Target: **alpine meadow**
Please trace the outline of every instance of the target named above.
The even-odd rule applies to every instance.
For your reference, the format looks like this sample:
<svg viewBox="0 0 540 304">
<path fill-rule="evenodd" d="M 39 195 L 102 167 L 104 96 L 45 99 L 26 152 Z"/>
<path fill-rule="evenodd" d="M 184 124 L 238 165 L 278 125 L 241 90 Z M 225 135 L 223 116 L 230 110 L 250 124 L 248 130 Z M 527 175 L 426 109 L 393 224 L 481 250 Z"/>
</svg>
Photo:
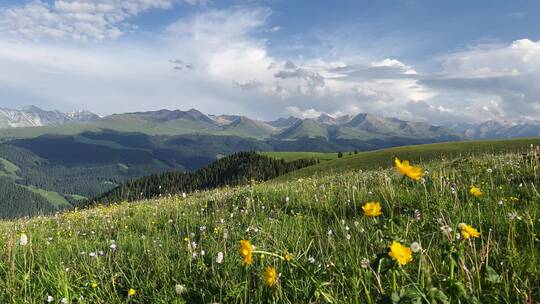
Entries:
<svg viewBox="0 0 540 304">
<path fill-rule="evenodd" d="M 539 1 L 319 0 L 0 0 L 0 303 L 13 304 L 365 304 L 540 304 L 540 19 Z"/>
</svg>

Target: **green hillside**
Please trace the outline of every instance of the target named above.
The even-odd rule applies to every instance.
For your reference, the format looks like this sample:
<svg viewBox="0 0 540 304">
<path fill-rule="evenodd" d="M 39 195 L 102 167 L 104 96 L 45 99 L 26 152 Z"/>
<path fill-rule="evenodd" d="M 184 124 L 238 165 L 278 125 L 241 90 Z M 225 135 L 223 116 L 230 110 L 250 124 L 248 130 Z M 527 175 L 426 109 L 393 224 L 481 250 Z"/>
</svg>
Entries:
<svg viewBox="0 0 540 304">
<path fill-rule="evenodd" d="M 278 159 L 282 159 L 286 161 L 291 161 L 303 159 L 316 159 L 322 161 L 332 160 L 338 158 L 338 153 L 333 153 L 311 152 L 259 152 L 260 154 Z"/>
<path fill-rule="evenodd" d="M 76 199 L 68 200 L 65 196 L 53 191 L 48 191 L 28 185 L 24 186 L 15 183 L 23 179 L 18 175 L 21 171 L 19 167 L 6 159 L 0 157 L 0 175 L 3 191 L 3 199 L 0 199 L 0 205 L 4 205 L 0 210 L 0 218 L 24 216 L 56 211 L 71 207 L 70 201 L 75 202 L 81 199 Z M 16 209 L 5 206 L 17 205 Z M 42 197 L 37 197 L 37 195 Z"/>
<path fill-rule="evenodd" d="M 404 178 L 393 169 L 343 170 L 339 173 L 319 174 L 299 180 L 258 184 L 193 193 L 184 198 L 166 196 L 155 200 L 72 211 L 55 216 L 0 222 L 0 257 L 0 303 L 43 303 L 52 297 L 54 302 L 71 303 L 439 303 L 536 303 L 540 298 L 539 209 L 540 159 L 538 150 L 526 147 L 530 140 L 505 143 L 472 143 L 452 149 L 456 154 L 474 152 L 475 156 L 448 158 L 450 145 L 401 149 L 400 156 L 409 157 L 426 172 L 421 181 Z M 396 150 L 389 150 L 385 158 L 377 151 L 379 164 L 391 163 Z M 332 160 L 320 164 L 335 165 L 342 161 L 354 162 L 354 157 Z M 515 153 L 494 155 L 485 151 L 501 152 L 509 148 L 517 149 Z M 480 188 L 471 193 L 471 185 Z"/>
<path fill-rule="evenodd" d="M 295 171 L 278 178 L 278 180 L 286 180 L 325 174 L 345 172 L 355 170 L 362 170 L 392 167 L 394 158 L 407 159 L 416 162 L 428 161 L 437 158 L 452 159 L 472 155 L 481 155 L 487 153 L 497 154 L 510 152 L 521 151 L 527 148 L 531 145 L 540 145 L 540 138 L 532 138 L 530 139 L 496 140 L 482 141 L 472 141 L 406 146 L 366 152 L 361 152 L 351 156 L 346 155 L 342 158 L 338 158 L 312 166 Z M 296 156 L 317 157 L 317 154 L 301 153 Z M 280 158 L 280 154 L 269 153 L 268 155 Z"/>
<path fill-rule="evenodd" d="M 222 187 L 231 187 L 256 182 L 266 181 L 295 170 L 318 163 L 313 159 L 303 159 L 285 162 L 284 160 L 279 160 L 253 152 L 240 152 L 220 159 L 205 167 L 193 172 L 169 172 L 147 176 L 137 179 L 130 180 L 107 192 L 92 199 L 87 204 L 99 203 L 106 204 L 155 198 L 162 196 L 177 195 Z"/>
</svg>

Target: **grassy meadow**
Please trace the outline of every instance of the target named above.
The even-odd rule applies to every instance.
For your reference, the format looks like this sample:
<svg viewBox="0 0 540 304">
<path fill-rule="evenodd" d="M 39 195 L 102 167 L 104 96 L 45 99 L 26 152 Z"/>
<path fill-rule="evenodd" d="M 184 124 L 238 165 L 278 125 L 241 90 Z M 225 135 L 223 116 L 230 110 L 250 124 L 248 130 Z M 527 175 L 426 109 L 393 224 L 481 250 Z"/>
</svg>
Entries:
<svg viewBox="0 0 540 304">
<path fill-rule="evenodd" d="M 319 175 L 326 175 L 330 173 L 340 173 L 357 170 L 366 170 L 385 169 L 393 166 L 393 159 L 396 155 L 415 162 L 421 162 L 430 161 L 436 159 L 457 159 L 472 156 L 481 156 L 485 154 L 496 154 L 517 152 L 524 151 L 531 145 L 540 145 L 540 138 L 525 138 L 523 139 L 470 141 L 453 142 L 407 146 L 403 146 L 385 149 L 363 152 L 356 154 L 344 153 L 342 158 L 338 158 L 336 153 L 319 153 L 319 155 L 308 152 L 270 152 L 266 155 L 278 158 L 282 158 L 289 161 L 293 156 L 299 158 L 317 158 L 321 157 L 321 163 L 317 165 L 308 167 L 292 172 L 277 179 L 279 181 L 283 181 L 305 177 L 311 177 Z"/>
<path fill-rule="evenodd" d="M 512 153 L 494 154 L 485 151 L 475 156 L 433 157 L 412 164 L 424 169 L 423 177 L 414 179 L 401 175 L 392 168 L 344 168 L 339 163 L 325 174 L 316 170 L 314 175 L 240 187 L 222 189 L 148 201 L 67 212 L 49 217 L 40 217 L 0 223 L 0 303 L 440 303 L 535 303 L 540 301 L 540 192 L 540 163 L 538 147 L 530 148 L 526 146 Z M 413 154 L 400 155 L 399 149 L 381 158 L 382 162 L 391 164 L 394 156 L 413 160 Z M 319 166 L 347 160 L 324 161 Z M 452 149 L 452 143 L 443 148 Z"/>
<path fill-rule="evenodd" d="M 278 159 L 283 159 L 286 161 L 291 161 L 303 159 L 317 159 L 323 161 L 333 160 L 338 158 L 338 153 L 311 152 L 260 152 L 260 154 Z M 346 156 L 346 154 L 343 155 Z"/>
</svg>

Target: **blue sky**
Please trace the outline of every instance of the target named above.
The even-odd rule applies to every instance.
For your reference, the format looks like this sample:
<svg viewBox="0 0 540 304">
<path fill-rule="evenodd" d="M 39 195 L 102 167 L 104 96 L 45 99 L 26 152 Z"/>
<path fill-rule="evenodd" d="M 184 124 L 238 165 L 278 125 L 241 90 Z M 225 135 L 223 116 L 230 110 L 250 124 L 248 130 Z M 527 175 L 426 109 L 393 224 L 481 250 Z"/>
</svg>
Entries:
<svg viewBox="0 0 540 304">
<path fill-rule="evenodd" d="M 83 108 L 102 114 L 141 110 L 197 108 L 208 113 L 243 114 L 262 119 L 272 119 L 281 116 L 315 117 L 323 112 L 338 115 L 366 112 L 434 123 L 496 119 L 540 119 L 540 91 L 535 86 L 540 77 L 540 1 L 429 1 L 403 0 L 384 1 L 186 0 L 41 0 L 23 1 L 5 0 L 0 3 L 0 70 L 9 72 L 0 74 L 0 107 L 18 107 L 30 104 L 63 110 Z"/>
</svg>

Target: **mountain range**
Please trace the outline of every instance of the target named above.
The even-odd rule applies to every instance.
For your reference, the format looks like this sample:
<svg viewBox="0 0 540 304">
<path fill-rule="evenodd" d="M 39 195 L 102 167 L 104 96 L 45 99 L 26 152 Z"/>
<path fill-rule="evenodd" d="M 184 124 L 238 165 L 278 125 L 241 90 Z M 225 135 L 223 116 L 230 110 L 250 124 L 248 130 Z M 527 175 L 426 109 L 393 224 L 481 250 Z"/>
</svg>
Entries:
<svg viewBox="0 0 540 304">
<path fill-rule="evenodd" d="M 10 215 L 20 215 L 29 214 L 24 210 L 45 210 L 52 212 L 74 206 L 88 198 L 98 196 L 128 181 L 148 175 L 169 172 L 192 172 L 228 155 L 244 151 L 310 151 L 317 152 L 362 151 L 407 145 L 464 140 L 468 138 L 507 138 L 539 135 L 540 124 L 530 121 L 519 123 L 493 121 L 480 124 L 456 124 L 448 126 L 439 126 L 384 117 L 366 113 L 336 117 L 324 114 L 316 118 L 302 119 L 294 117 L 282 118 L 272 121 L 261 121 L 238 115 L 207 115 L 197 110 L 164 110 L 115 114 L 102 117 L 87 111 L 76 111 L 68 113 L 57 111 L 46 111 L 34 106 L 29 106 L 18 110 L 0 109 L 0 186 L 4 196 L 13 199 L 0 200 L 0 210 L 11 210 Z"/>
<path fill-rule="evenodd" d="M 138 132 L 150 135 L 204 134 L 208 135 L 235 136 L 265 140 L 294 141 L 302 138 L 321 139 L 331 142 L 350 145 L 355 141 L 367 142 L 374 141 L 381 143 L 389 142 L 383 146 L 391 145 L 392 140 L 400 142 L 409 139 L 413 142 L 427 142 L 447 140 L 460 140 L 459 136 L 446 128 L 418 122 L 411 122 L 362 113 L 355 116 L 349 115 L 334 117 L 324 114 L 314 119 L 302 119 L 294 117 L 280 118 L 274 121 L 261 121 L 238 115 L 207 115 L 193 109 L 187 111 L 175 110 L 163 110 L 117 114 L 101 117 L 87 111 L 64 113 L 57 111 L 46 111 L 33 106 L 18 110 L 0 109 L 0 137 L 13 139 L 31 137 L 47 134 L 76 134 L 84 131 L 113 130 L 121 132 Z M 17 129 L 22 127 L 35 127 L 29 128 Z"/>
<path fill-rule="evenodd" d="M 467 138 L 476 139 L 502 139 L 517 138 L 540 137 L 540 121 L 532 120 L 522 120 L 518 121 L 502 120 L 489 120 L 484 122 L 475 124 L 473 123 L 462 123 L 448 124 L 447 127 L 457 133 L 461 134 Z"/>
<path fill-rule="evenodd" d="M 152 135 L 203 134 L 220 135 L 232 135 L 260 139 L 293 140 L 304 137 L 313 138 L 323 138 L 330 141 L 351 140 L 368 140 L 393 138 L 432 139 L 439 141 L 438 139 L 456 140 L 463 139 L 487 139 L 533 137 L 540 136 L 540 121 L 530 120 L 515 121 L 501 120 L 491 120 L 480 123 L 455 123 L 437 126 L 419 122 L 412 122 L 365 113 L 335 117 L 324 113 L 316 118 L 303 119 L 295 117 L 282 118 L 272 121 L 261 121 L 238 115 L 207 115 L 193 109 L 187 111 L 175 110 L 164 110 L 115 114 L 103 117 L 85 110 L 81 110 L 65 113 L 56 110 L 48 111 L 35 106 L 30 106 L 19 109 L 10 109 L 0 108 L 0 130 L 0 138 L 13 133 L 15 138 L 60 132 L 61 134 L 89 130 L 109 129 L 125 132 L 139 132 Z M 23 127 L 53 127 L 16 132 L 4 130 Z M 73 132 L 65 128 L 54 128 L 69 124 Z"/>
<path fill-rule="evenodd" d="M 94 121 L 99 118 L 99 116 L 88 111 L 81 110 L 65 113 L 56 110 L 48 111 L 35 106 L 28 106 L 20 109 L 12 109 L 0 108 L 0 128 L 27 127 L 36 127 L 56 125 L 60 125 L 68 123 L 73 123 Z"/>
</svg>

